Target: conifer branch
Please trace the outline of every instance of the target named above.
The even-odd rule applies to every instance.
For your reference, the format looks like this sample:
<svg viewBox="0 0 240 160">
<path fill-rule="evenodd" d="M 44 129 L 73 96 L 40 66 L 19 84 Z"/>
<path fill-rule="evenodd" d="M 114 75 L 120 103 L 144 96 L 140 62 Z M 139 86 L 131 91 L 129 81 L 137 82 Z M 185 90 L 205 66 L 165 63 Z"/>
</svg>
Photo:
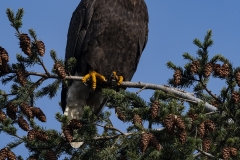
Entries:
<svg viewBox="0 0 240 160">
<path fill-rule="evenodd" d="M 112 126 L 105 126 L 98 124 L 94 124 L 96 125 L 104 128 L 107 129 L 115 130 L 119 132 L 123 135 L 125 135 L 125 133 L 118 129 Z"/>
</svg>

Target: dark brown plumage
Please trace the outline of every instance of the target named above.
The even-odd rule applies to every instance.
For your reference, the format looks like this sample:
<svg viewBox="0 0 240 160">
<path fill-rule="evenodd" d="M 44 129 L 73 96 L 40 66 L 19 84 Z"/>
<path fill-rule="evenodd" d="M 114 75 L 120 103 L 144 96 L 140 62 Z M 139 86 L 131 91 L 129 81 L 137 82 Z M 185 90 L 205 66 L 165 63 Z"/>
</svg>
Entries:
<svg viewBox="0 0 240 160">
<path fill-rule="evenodd" d="M 123 76 L 125 81 L 130 81 L 137 68 L 138 62 L 147 42 L 148 32 L 148 14 L 146 5 L 144 0 L 82 0 L 73 13 L 68 31 L 65 61 L 72 57 L 76 57 L 77 64 L 71 74 L 74 75 L 83 76 L 93 70 L 105 76 L 107 80 L 110 80 L 113 71 L 116 71 L 118 75 Z M 101 96 L 101 89 L 97 88 L 95 91 L 91 92 L 89 86 L 85 86 L 81 81 L 74 81 L 69 88 L 63 87 L 62 92 L 62 106 L 64 114 L 72 118 L 76 118 L 77 115 L 81 114 L 82 108 L 85 104 L 89 106 L 96 112 L 99 112 L 104 101 L 104 97 Z"/>
</svg>

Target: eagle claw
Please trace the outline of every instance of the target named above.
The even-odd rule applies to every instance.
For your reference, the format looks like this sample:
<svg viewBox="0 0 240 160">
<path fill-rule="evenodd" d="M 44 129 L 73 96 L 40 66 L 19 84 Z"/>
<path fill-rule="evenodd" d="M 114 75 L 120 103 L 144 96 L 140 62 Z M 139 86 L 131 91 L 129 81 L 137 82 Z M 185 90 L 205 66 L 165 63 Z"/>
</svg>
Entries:
<svg viewBox="0 0 240 160">
<path fill-rule="evenodd" d="M 123 76 L 118 76 L 114 70 L 112 74 L 113 80 L 114 78 L 117 82 L 117 85 L 121 85 L 121 84 L 123 81 Z"/>
<path fill-rule="evenodd" d="M 90 72 L 82 78 L 82 81 L 85 85 L 86 83 L 91 77 L 92 83 L 91 89 L 94 90 L 96 89 L 97 84 L 97 80 L 98 78 L 101 82 L 102 81 L 106 82 L 106 78 L 102 75 L 94 71 L 92 71 Z"/>
</svg>

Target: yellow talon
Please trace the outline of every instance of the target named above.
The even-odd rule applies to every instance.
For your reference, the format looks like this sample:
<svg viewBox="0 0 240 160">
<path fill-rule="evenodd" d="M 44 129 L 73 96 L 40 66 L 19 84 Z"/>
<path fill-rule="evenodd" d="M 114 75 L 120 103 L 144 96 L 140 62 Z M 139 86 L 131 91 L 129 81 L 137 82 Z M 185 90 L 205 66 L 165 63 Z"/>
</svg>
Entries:
<svg viewBox="0 0 240 160">
<path fill-rule="evenodd" d="M 106 80 L 104 76 L 94 71 L 92 71 L 86 75 L 82 78 L 82 82 L 85 83 L 91 78 L 92 82 L 92 89 L 95 90 L 97 85 L 97 79 L 101 80 L 99 81 L 104 81 L 105 83 Z"/>
<path fill-rule="evenodd" d="M 114 70 L 113 72 L 113 78 L 117 80 L 117 85 L 121 85 L 121 84 L 123 81 L 123 76 L 118 76 Z"/>
</svg>

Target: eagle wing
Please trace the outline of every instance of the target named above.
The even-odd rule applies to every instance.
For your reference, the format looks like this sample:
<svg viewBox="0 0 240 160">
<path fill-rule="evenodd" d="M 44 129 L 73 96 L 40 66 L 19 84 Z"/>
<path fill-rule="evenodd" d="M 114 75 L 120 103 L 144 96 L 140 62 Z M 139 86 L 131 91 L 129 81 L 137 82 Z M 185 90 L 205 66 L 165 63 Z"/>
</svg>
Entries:
<svg viewBox="0 0 240 160">
<path fill-rule="evenodd" d="M 73 13 L 70 21 L 69 30 L 68 28 L 67 42 L 65 54 L 65 65 L 67 65 L 67 61 L 70 59 L 68 58 L 75 57 L 77 60 L 80 55 L 82 46 L 90 23 L 93 15 L 94 9 L 94 5 L 96 0 L 82 0 L 77 7 Z M 67 87 L 63 85 L 62 87 L 61 98 L 61 104 L 63 112 L 64 112 L 66 105 L 66 98 L 68 89 Z M 71 72 L 71 74 L 75 74 L 77 68 L 75 66 Z"/>
</svg>

